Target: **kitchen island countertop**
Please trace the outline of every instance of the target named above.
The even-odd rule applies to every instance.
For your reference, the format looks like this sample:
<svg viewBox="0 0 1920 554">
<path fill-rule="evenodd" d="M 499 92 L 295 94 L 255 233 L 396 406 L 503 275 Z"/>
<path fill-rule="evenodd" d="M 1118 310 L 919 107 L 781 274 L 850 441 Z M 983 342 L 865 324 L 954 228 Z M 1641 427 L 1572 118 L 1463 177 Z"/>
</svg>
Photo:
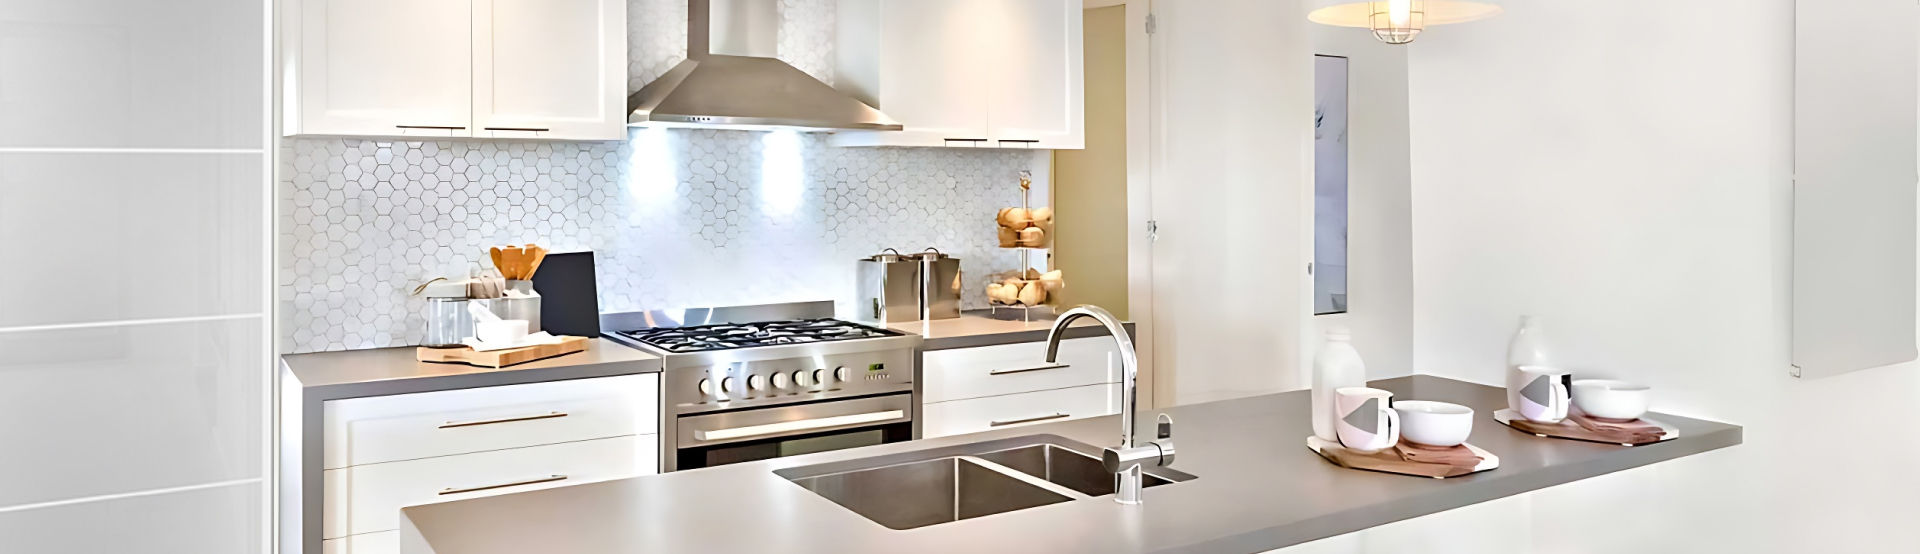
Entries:
<svg viewBox="0 0 1920 554">
<path fill-rule="evenodd" d="M 1375 382 L 1400 398 L 1440 400 L 1465 404 L 1478 410 L 1470 441 L 1501 457 L 1502 467 L 1488 472 L 1442 480 L 1341 469 L 1326 462 L 1303 446 L 1310 429 L 1307 391 L 1298 391 L 1171 408 L 1180 455 L 1172 468 L 1198 476 L 1193 480 L 1145 489 L 1143 505 L 1122 506 L 1103 496 L 901 531 L 890 530 L 774 474 L 775 470 L 1028 435 L 1053 434 L 1100 447 L 1113 443 L 1117 415 L 723 466 L 407 508 L 402 509 L 402 554 L 480 554 L 537 552 L 1252 552 L 1279 548 L 1739 444 L 1743 434 L 1739 426 L 1670 415 L 1658 416 L 1681 430 L 1679 439 L 1632 447 L 1532 437 L 1492 421 L 1491 411 L 1505 403 L 1503 389 L 1430 376 L 1414 376 Z"/>
</svg>

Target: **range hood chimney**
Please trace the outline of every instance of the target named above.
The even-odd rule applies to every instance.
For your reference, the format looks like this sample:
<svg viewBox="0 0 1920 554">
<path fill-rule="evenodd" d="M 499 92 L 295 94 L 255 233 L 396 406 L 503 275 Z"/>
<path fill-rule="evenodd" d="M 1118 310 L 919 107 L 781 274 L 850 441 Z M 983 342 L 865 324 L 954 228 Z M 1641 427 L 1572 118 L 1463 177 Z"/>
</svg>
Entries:
<svg viewBox="0 0 1920 554">
<path fill-rule="evenodd" d="M 720 128 L 789 128 L 807 131 L 850 130 L 903 130 L 902 126 L 878 110 L 775 58 L 715 54 L 711 52 L 711 0 L 688 0 L 688 58 L 629 97 L 629 126 L 663 125 Z"/>
</svg>

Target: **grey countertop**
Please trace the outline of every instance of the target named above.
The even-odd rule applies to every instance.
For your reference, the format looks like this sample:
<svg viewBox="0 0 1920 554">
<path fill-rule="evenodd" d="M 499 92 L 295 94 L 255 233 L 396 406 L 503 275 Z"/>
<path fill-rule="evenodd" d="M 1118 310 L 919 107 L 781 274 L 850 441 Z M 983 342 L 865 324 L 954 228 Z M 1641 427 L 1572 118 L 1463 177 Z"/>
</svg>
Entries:
<svg viewBox="0 0 1920 554">
<path fill-rule="evenodd" d="M 1055 320 L 1052 316 L 1032 321 L 1015 321 L 996 319 L 988 316 L 988 310 L 971 310 L 962 313 L 959 318 L 924 321 L 901 322 L 888 325 L 891 330 L 917 334 L 923 336 L 922 349 L 926 351 L 1044 341 Z M 1066 338 L 1078 338 L 1105 335 L 1105 331 L 1092 319 L 1081 319 L 1068 328 Z M 1135 332 L 1134 324 L 1130 322 L 1124 324 L 1130 334 Z"/>
<path fill-rule="evenodd" d="M 1299 391 L 1172 408 L 1180 454 L 1173 467 L 1199 478 L 1144 490 L 1144 505 L 1122 507 L 1107 497 L 1068 502 L 903 531 L 887 529 L 775 475 L 774 470 L 1033 434 L 1054 434 L 1093 445 L 1112 444 L 1117 417 L 1112 416 L 723 466 L 402 509 L 402 542 L 406 554 L 474 554 L 540 552 L 1251 552 L 1278 548 L 1739 444 L 1741 427 L 1665 414 L 1659 418 L 1680 428 L 1681 438 L 1647 446 L 1629 447 L 1533 437 L 1493 422 L 1490 412 L 1505 403 L 1502 389 L 1429 376 L 1416 376 L 1375 382 L 1403 399 L 1443 400 L 1471 405 L 1478 411 L 1470 442 L 1501 456 L 1501 468 L 1475 475 L 1441 480 L 1342 469 L 1327 463 L 1303 446 L 1310 429 L 1307 392 Z M 1644 490 L 1647 502 L 1661 502 L 1659 490 Z"/>
<path fill-rule="evenodd" d="M 283 355 L 288 374 L 311 396 L 334 399 L 501 385 L 653 372 L 661 371 L 661 360 L 657 357 L 603 338 L 595 338 L 585 351 L 499 368 L 478 367 L 463 364 L 422 362 L 415 360 L 415 346 Z"/>
</svg>

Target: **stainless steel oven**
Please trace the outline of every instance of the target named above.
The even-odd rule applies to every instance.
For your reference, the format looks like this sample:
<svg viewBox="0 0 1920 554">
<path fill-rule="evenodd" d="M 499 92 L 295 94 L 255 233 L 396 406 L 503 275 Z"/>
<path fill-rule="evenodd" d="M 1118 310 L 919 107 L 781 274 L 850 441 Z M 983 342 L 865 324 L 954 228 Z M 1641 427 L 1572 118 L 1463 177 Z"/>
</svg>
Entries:
<svg viewBox="0 0 1920 554">
<path fill-rule="evenodd" d="M 919 336 L 831 318 L 832 302 L 602 315 L 608 337 L 662 356 L 662 471 L 673 471 L 910 440 L 918 433 L 915 379 Z"/>
<path fill-rule="evenodd" d="M 914 406 L 911 394 L 890 394 L 878 396 L 688 416 L 677 419 L 676 468 L 682 470 L 849 448 L 907 441 L 913 439 Z"/>
</svg>

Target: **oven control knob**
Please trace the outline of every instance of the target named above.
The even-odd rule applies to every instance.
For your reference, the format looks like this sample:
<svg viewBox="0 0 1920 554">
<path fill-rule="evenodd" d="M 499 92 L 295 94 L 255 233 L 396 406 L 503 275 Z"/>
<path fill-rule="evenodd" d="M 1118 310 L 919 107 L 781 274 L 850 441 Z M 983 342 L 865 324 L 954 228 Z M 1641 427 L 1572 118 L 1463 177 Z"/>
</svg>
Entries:
<svg viewBox="0 0 1920 554">
<path fill-rule="evenodd" d="M 838 381 L 845 382 L 849 380 L 849 371 L 847 367 L 843 366 L 839 366 L 834 371 L 835 379 Z"/>
<path fill-rule="evenodd" d="M 701 379 L 698 384 L 698 388 L 702 395 L 711 395 L 712 393 L 711 387 L 712 387 L 710 380 L 706 379 Z"/>
<path fill-rule="evenodd" d="M 825 385 L 827 377 L 825 370 L 821 370 L 817 369 L 812 372 L 812 380 L 815 385 Z"/>
<path fill-rule="evenodd" d="M 748 377 L 747 381 L 748 391 L 757 391 L 765 388 L 765 382 L 766 378 L 764 376 L 756 374 Z"/>
<path fill-rule="evenodd" d="M 796 384 L 803 387 L 810 386 L 813 384 L 813 380 L 812 373 L 805 370 L 798 370 L 793 372 L 793 379 Z"/>
<path fill-rule="evenodd" d="M 788 374 L 784 372 L 777 372 L 771 375 L 770 381 L 774 389 L 786 389 L 790 383 Z"/>
<path fill-rule="evenodd" d="M 722 379 L 720 387 L 723 393 L 734 393 L 738 386 L 735 379 L 731 377 Z"/>
</svg>

